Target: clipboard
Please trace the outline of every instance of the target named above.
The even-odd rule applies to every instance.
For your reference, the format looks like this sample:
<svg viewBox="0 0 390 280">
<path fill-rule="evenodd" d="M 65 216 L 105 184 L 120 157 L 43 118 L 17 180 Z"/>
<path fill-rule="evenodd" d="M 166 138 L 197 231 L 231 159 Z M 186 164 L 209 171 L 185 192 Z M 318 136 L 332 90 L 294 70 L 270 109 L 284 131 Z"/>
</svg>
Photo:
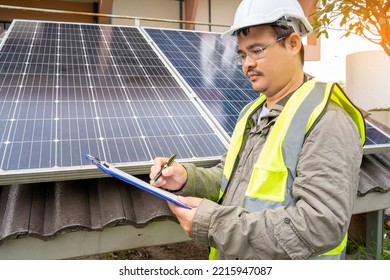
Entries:
<svg viewBox="0 0 390 280">
<path fill-rule="evenodd" d="M 115 177 L 127 183 L 135 186 L 154 195 L 163 199 L 171 202 L 177 205 L 186 209 L 192 209 L 189 206 L 181 202 L 177 199 L 177 195 L 160 188 L 151 185 L 137 178 L 114 167 L 109 164 L 108 163 L 88 154 L 85 154 L 85 158 L 97 167 L 97 168 L 111 176 Z"/>
</svg>

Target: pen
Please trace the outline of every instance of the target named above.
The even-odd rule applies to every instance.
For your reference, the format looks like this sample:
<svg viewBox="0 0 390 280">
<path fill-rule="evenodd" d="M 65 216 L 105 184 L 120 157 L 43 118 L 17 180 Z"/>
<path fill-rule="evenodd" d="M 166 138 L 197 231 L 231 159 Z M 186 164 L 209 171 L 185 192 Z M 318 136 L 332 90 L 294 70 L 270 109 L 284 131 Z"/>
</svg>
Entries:
<svg viewBox="0 0 390 280">
<path fill-rule="evenodd" d="M 159 178 L 162 174 L 162 171 L 166 168 L 175 160 L 176 156 L 176 154 L 173 154 L 167 161 L 157 175 L 152 179 L 150 184 L 153 185 Z"/>
</svg>

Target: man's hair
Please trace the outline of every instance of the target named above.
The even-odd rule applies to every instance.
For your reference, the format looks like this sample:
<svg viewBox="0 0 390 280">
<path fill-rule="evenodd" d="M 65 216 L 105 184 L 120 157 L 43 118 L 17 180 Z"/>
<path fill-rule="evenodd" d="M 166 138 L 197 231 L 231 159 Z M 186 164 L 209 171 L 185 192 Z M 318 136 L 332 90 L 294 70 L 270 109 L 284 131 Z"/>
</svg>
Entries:
<svg viewBox="0 0 390 280">
<path fill-rule="evenodd" d="M 290 26 L 286 27 L 288 28 L 277 25 L 272 24 L 268 25 L 271 27 L 277 39 L 284 37 L 286 38 L 291 35 L 294 31 L 294 29 Z M 238 36 L 241 32 L 244 36 L 247 36 L 250 32 L 250 27 L 246 27 L 236 31 L 233 35 L 234 35 Z M 300 52 L 300 57 L 302 65 L 303 67 L 304 63 L 304 48 L 303 43 Z M 282 47 L 285 47 L 284 40 L 282 40 L 278 42 Z"/>
</svg>

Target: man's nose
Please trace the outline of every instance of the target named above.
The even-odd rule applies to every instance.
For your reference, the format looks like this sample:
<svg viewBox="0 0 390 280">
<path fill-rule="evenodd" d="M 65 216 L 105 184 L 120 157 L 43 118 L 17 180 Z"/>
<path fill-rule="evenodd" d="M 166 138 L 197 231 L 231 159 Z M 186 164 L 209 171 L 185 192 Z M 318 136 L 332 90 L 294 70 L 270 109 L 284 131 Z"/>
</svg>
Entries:
<svg viewBox="0 0 390 280">
<path fill-rule="evenodd" d="M 256 61 L 249 56 L 248 55 L 243 59 L 242 64 L 242 66 L 243 70 L 255 67 Z M 246 72 L 245 70 L 244 72 Z"/>
</svg>

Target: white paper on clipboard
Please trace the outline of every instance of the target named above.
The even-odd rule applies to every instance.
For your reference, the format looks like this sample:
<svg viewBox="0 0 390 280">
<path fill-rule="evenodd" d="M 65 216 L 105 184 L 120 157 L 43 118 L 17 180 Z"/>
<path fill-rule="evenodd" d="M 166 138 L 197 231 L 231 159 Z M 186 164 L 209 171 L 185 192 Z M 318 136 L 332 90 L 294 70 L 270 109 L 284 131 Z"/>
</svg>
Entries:
<svg viewBox="0 0 390 280">
<path fill-rule="evenodd" d="M 177 205 L 187 209 L 192 209 L 189 206 L 179 201 L 177 195 L 176 195 L 165 190 L 151 185 L 141 180 L 110 165 L 106 162 L 102 161 L 95 157 L 89 154 L 85 154 L 85 158 L 92 163 L 99 169 L 104 172 L 125 182 L 135 186 L 154 195 L 171 202 Z"/>
</svg>

